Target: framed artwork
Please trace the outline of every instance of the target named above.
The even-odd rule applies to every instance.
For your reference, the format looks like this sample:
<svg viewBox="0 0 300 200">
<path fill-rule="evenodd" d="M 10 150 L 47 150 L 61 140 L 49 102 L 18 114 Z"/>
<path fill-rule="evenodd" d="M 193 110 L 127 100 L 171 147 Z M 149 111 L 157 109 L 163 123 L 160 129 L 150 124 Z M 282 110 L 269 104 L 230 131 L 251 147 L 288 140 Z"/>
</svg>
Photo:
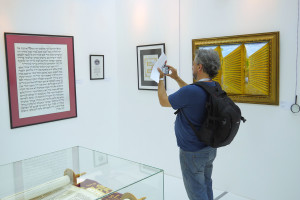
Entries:
<svg viewBox="0 0 300 200">
<path fill-rule="evenodd" d="M 34 34 L 10 33 L 4 33 L 6 52 L 7 71 L 8 79 L 9 102 L 10 108 L 11 128 L 16 128 L 36 124 L 76 117 L 77 117 L 75 77 L 74 46 L 73 36 L 40 35 Z"/>
<path fill-rule="evenodd" d="M 152 68 L 162 53 L 165 53 L 165 44 L 163 43 L 161 44 L 145 45 L 137 46 L 137 57 L 138 85 L 138 89 L 141 90 L 156 90 L 158 89 L 158 85 L 155 81 L 150 78 L 152 70 Z M 164 83 L 166 89 L 166 79 L 165 77 Z"/>
<path fill-rule="evenodd" d="M 218 52 L 221 63 L 221 68 L 218 75 L 213 80 L 217 81 L 227 93 L 230 98 L 236 102 L 275 105 L 279 105 L 279 32 L 271 32 L 265 33 L 232 36 L 212 38 L 198 39 L 192 40 L 193 56 L 194 61 L 194 53 L 196 49 L 213 49 Z"/>
<path fill-rule="evenodd" d="M 90 80 L 95 80 L 104 79 L 104 55 L 90 55 Z"/>
</svg>

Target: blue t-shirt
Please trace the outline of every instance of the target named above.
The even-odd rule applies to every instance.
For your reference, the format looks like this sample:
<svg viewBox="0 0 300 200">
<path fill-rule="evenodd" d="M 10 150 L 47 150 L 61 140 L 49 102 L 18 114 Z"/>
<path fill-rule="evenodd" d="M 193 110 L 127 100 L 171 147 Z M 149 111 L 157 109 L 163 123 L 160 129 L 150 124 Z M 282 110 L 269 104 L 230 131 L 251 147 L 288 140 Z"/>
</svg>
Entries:
<svg viewBox="0 0 300 200">
<path fill-rule="evenodd" d="M 207 94 L 205 90 L 200 87 L 195 85 L 188 85 L 181 88 L 176 92 L 172 94 L 168 97 L 170 103 L 173 109 L 177 110 L 178 108 L 182 109 L 187 117 L 198 130 L 205 119 L 205 106 L 207 99 Z M 183 150 L 192 152 L 200 150 L 208 146 L 201 142 L 200 142 L 192 129 L 189 125 L 187 120 L 180 111 L 177 115 L 175 123 L 175 132 L 177 140 L 177 145 Z M 215 82 L 204 82 L 211 86 L 215 86 Z"/>
</svg>

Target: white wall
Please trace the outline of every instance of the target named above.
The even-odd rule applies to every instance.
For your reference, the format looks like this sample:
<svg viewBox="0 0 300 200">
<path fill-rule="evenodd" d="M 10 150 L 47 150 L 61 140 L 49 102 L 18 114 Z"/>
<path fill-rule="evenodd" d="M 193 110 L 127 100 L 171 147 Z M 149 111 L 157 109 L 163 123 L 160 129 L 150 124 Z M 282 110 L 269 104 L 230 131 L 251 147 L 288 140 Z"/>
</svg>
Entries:
<svg viewBox="0 0 300 200">
<path fill-rule="evenodd" d="M 109 153 L 117 154 L 117 113 L 117 85 L 118 80 L 116 76 L 116 24 L 115 1 L 109 0 L 89 0 L 89 2 L 82 0 L 54 0 L 50 1 L 30 0 L 25 1 L 21 0 L 0 0 L 0 96 L 0 164 L 3 164 L 70 147 L 79 145 L 96 149 Z M 77 107 L 78 117 L 54 122 L 14 129 L 10 129 L 10 118 L 7 85 L 7 76 L 4 39 L 4 32 L 11 32 L 37 34 L 62 35 L 74 36 L 75 62 L 77 102 Z M 89 74 L 89 54 L 103 54 L 105 57 L 105 80 L 100 80 L 90 81 Z"/>
<path fill-rule="evenodd" d="M 119 65 L 118 69 L 119 85 L 119 110 L 118 115 L 119 119 L 120 139 L 120 153 L 125 157 L 165 169 L 167 173 L 176 174 L 180 173 L 176 152 L 178 151 L 173 131 L 173 121 L 175 118 L 171 109 L 164 109 L 159 106 L 157 95 L 157 91 L 143 90 L 138 90 L 137 65 L 137 55 L 136 46 L 149 44 L 166 43 L 166 54 L 173 55 L 168 57 L 168 62 L 177 65 L 179 61 L 178 40 L 179 35 L 178 28 L 178 14 L 179 4 L 172 1 L 148 0 L 138 0 L 120 1 L 117 2 L 117 8 L 118 50 L 118 59 Z M 166 83 L 170 87 L 174 87 L 171 81 Z"/>
<path fill-rule="evenodd" d="M 240 131 L 235 140 L 230 146 L 219 149 L 213 176 L 215 188 L 232 192 L 252 199 L 267 200 L 297 199 L 300 194 L 298 189 L 300 177 L 300 158 L 297 154 L 300 150 L 299 140 L 300 115 L 293 115 L 286 106 L 294 99 L 297 0 L 251 0 L 209 0 L 185 0 L 180 2 L 172 0 L 63 0 L 42 1 L 36 0 L 0 0 L 0 150 L 0 164 L 7 163 L 77 145 L 83 146 L 120 156 L 164 169 L 166 173 L 177 177 L 181 176 L 178 157 L 178 150 L 173 129 L 174 118 L 173 110 L 169 108 L 160 108 L 156 91 L 138 90 L 136 46 L 150 44 L 165 43 L 168 63 L 180 69 L 180 75 L 187 82 L 191 82 L 192 50 L 192 39 L 211 37 L 265 32 L 280 31 L 280 106 L 274 106 L 247 104 L 239 104 L 248 122 L 241 125 Z M 74 35 L 78 118 L 71 119 L 14 129 L 10 129 L 5 54 L 3 32 L 11 32 L 62 35 Z M 105 54 L 105 81 L 89 81 L 89 54 Z M 173 80 L 167 79 L 168 93 L 173 92 L 179 88 Z"/>
<path fill-rule="evenodd" d="M 297 7 L 297 0 L 286 1 L 282 0 L 229 0 L 225 1 L 211 0 L 189 0 L 181 1 L 179 10 L 179 1 L 169 0 L 119 0 L 117 4 L 118 34 L 118 61 L 122 63 L 122 67 L 118 69 L 119 81 L 119 102 L 120 152 L 123 156 L 138 161 L 162 168 L 170 175 L 181 176 L 179 165 L 178 154 L 173 128 L 174 119 L 173 110 L 169 108 L 160 108 L 156 92 L 137 90 L 136 59 L 136 46 L 149 44 L 166 43 L 166 50 L 169 64 L 180 67 L 181 76 L 187 83 L 192 81 L 191 69 L 192 63 L 192 39 L 267 32 L 280 31 L 280 106 L 275 106 L 248 104 L 239 104 L 245 117 L 249 120 L 242 125 L 236 139 L 230 146 L 219 149 L 213 174 L 214 186 L 219 189 L 229 191 L 252 199 L 267 200 L 298 199 L 300 195 L 299 187 L 300 173 L 300 156 L 296 156 L 300 149 L 300 124 L 300 115 L 291 114 L 289 107 L 294 98 L 295 81 Z M 178 88 L 173 80 L 167 79 L 168 88 L 171 93 Z M 179 60 L 179 14 L 180 16 L 180 65 Z"/>
</svg>

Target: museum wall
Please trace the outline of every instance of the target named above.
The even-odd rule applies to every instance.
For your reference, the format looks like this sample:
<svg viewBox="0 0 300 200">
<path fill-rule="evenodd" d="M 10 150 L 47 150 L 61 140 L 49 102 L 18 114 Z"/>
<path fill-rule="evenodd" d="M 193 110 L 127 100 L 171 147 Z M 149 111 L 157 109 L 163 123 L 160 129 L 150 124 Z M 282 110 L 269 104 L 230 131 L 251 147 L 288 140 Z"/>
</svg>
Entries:
<svg viewBox="0 0 300 200">
<path fill-rule="evenodd" d="M 191 84 L 192 80 L 191 72 L 192 62 L 192 39 L 244 34 L 280 31 L 280 106 L 248 104 L 238 104 L 247 120 L 241 127 L 237 137 L 231 145 L 218 150 L 213 176 L 215 188 L 227 191 L 256 200 L 269 200 L 296 199 L 300 194 L 298 188 L 300 176 L 300 159 L 296 153 L 300 152 L 299 135 L 300 114 L 291 114 L 289 107 L 293 102 L 295 86 L 296 37 L 297 13 L 297 0 L 292 0 L 288 3 L 284 0 L 231 0 L 223 1 L 187 0 L 183 1 L 175 0 L 88 0 L 63 0 L 42 1 L 36 0 L 0 0 L 0 146 L 0 165 L 73 146 L 80 145 L 164 169 L 166 174 L 177 177 L 181 177 L 174 127 L 175 116 L 172 109 L 160 107 L 156 91 L 138 90 L 136 46 L 161 43 L 165 43 L 169 64 L 177 68 L 182 79 Z M 4 37 L 4 32 L 10 32 L 74 36 L 76 78 L 77 106 L 78 117 L 64 120 L 14 129 L 10 129 L 10 122 Z M 89 54 L 105 54 L 105 79 L 94 81 L 89 80 Z M 167 78 L 167 93 L 171 94 L 178 89 L 176 82 Z"/>
<path fill-rule="evenodd" d="M 119 88 L 119 108 L 118 112 L 120 135 L 120 154 L 124 157 L 164 169 L 166 174 L 181 178 L 178 155 L 178 150 L 173 129 L 175 117 L 171 108 L 160 108 L 156 91 L 144 90 L 138 90 L 136 46 L 150 44 L 165 43 L 168 63 L 179 69 L 182 79 L 189 83 L 192 82 L 191 68 L 192 64 L 192 39 L 280 31 L 280 106 L 239 103 L 243 115 L 247 118 L 247 122 L 241 125 L 240 131 L 233 143 L 229 146 L 219 149 L 215 163 L 213 176 L 215 188 L 258 200 L 270 200 L 297 199 L 300 194 L 298 188 L 300 176 L 300 158 L 297 154 L 300 150 L 300 137 L 299 133 L 300 115 L 291 113 L 289 109 L 294 100 L 296 59 L 297 0 L 286 1 L 282 0 L 241 0 L 216 1 L 195 0 L 179 1 L 168 0 L 132 0 L 124 1 L 117 1 L 118 62 L 122 62 L 118 66 Z M 168 94 L 179 89 L 174 81 L 167 78 Z"/>
<path fill-rule="evenodd" d="M 116 44 L 115 1 L 109 0 L 89 0 L 88 3 L 84 0 L 78 0 L 74 1 L 68 0 L 63 1 L 59 0 L 45 1 L 33 0 L 24 1 L 20 0 L 0 0 L 0 103 L 0 165 L 8 163 L 78 145 L 94 149 L 113 154 L 117 154 L 117 138 L 118 134 L 117 129 L 117 91 L 118 81 L 116 69 Z M 13 129 L 10 129 L 10 114 L 8 98 L 7 75 L 5 51 L 4 38 L 4 32 L 74 36 L 74 49 L 76 80 L 77 111 L 78 117 L 70 119 Z M 90 80 L 89 63 L 89 54 L 100 54 L 105 56 L 105 80 Z"/>
<path fill-rule="evenodd" d="M 157 0 L 145 1 L 147 0 L 137 1 L 132 0 L 128 1 L 117 1 L 118 58 L 118 62 L 122 62 L 122 67 L 119 63 L 118 73 L 119 79 L 119 124 L 120 134 L 119 138 L 120 142 L 120 153 L 125 157 L 147 164 L 165 169 L 167 174 L 179 175 L 180 171 L 178 163 L 176 141 L 173 131 L 173 121 L 175 117 L 172 109 L 166 108 L 161 108 L 158 101 L 157 91 L 149 90 L 138 90 L 137 63 L 137 50 L 135 46 L 152 44 L 165 43 L 166 47 L 165 51 L 168 56 L 168 63 L 178 67 L 179 59 L 179 30 L 178 17 L 179 4 L 174 1 L 168 0 L 161 1 Z M 167 79 L 167 87 L 177 89 L 176 83 Z"/>
</svg>

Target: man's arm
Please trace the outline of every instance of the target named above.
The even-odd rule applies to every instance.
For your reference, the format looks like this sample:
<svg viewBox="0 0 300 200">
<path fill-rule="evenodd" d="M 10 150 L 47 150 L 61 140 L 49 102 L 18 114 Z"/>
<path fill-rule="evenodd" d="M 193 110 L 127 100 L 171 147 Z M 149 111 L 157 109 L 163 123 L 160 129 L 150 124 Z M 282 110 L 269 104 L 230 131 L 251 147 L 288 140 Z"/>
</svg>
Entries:
<svg viewBox="0 0 300 200">
<path fill-rule="evenodd" d="M 171 66 L 167 65 L 167 66 L 172 73 L 170 74 L 165 75 L 168 76 L 175 80 L 179 86 L 180 88 L 189 84 L 185 83 L 179 76 L 178 77 L 177 70 Z"/>
<path fill-rule="evenodd" d="M 177 79 L 173 79 L 176 81 L 180 88 L 182 88 L 184 86 L 189 85 L 186 83 L 178 76 L 178 78 Z"/>
<path fill-rule="evenodd" d="M 158 96 L 160 104 L 163 107 L 171 107 L 171 105 L 168 99 L 168 98 L 164 85 L 164 80 L 160 80 L 158 84 Z M 160 73 L 160 78 L 164 78 L 162 77 L 164 76 L 162 71 L 158 68 L 158 70 Z"/>
</svg>

